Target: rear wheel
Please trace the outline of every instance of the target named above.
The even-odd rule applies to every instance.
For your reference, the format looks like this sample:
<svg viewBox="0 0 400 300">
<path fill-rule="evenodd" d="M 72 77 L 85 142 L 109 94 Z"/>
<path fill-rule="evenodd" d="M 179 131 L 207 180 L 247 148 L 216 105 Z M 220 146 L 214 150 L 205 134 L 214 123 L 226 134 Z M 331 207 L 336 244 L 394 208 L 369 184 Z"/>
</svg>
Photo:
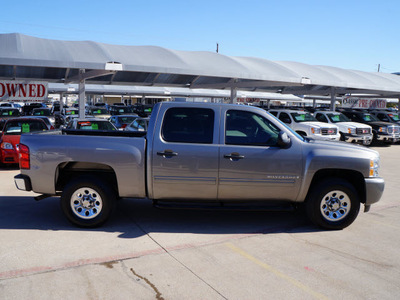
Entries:
<svg viewBox="0 0 400 300">
<path fill-rule="evenodd" d="M 356 218 L 359 212 L 360 202 L 357 192 L 353 186 L 347 181 L 337 178 L 330 178 L 318 183 L 316 187 L 311 191 L 306 203 L 306 211 L 309 218 L 316 225 L 325 229 L 333 229 L 337 230 L 342 229 L 350 225 Z"/>
<path fill-rule="evenodd" d="M 68 220 L 79 227 L 98 227 L 105 223 L 111 214 L 116 198 L 116 194 L 112 188 L 106 183 L 95 177 L 78 177 L 66 185 L 61 197 L 61 207 Z"/>
</svg>

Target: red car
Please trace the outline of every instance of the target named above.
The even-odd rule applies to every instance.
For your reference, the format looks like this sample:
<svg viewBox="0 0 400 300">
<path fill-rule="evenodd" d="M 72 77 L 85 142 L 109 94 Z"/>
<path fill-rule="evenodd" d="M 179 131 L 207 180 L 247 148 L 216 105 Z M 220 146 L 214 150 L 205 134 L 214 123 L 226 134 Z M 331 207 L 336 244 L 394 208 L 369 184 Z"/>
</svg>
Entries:
<svg viewBox="0 0 400 300">
<path fill-rule="evenodd" d="M 0 134 L 0 164 L 19 164 L 18 147 L 20 139 L 21 134 L 48 130 L 46 123 L 42 119 L 36 118 L 13 118 L 6 120 L 3 129 Z"/>
</svg>

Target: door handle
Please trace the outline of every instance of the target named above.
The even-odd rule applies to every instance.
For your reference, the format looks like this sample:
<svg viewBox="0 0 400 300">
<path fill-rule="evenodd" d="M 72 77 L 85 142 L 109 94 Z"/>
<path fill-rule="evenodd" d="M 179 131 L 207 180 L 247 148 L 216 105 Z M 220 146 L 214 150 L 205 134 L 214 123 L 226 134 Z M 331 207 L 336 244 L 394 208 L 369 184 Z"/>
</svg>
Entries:
<svg viewBox="0 0 400 300">
<path fill-rule="evenodd" d="M 176 156 L 179 154 L 171 150 L 164 150 L 164 152 L 157 152 L 157 155 L 162 156 L 165 158 L 169 158 L 175 156 Z"/>
<path fill-rule="evenodd" d="M 230 159 L 232 161 L 236 161 L 240 159 L 243 159 L 244 157 L 244 155 L 240 155 L 239 153 L 235 152 L 234 152 L 230 154 L 226 154 L 225 153 L 224 158 Z"/>
</svg>

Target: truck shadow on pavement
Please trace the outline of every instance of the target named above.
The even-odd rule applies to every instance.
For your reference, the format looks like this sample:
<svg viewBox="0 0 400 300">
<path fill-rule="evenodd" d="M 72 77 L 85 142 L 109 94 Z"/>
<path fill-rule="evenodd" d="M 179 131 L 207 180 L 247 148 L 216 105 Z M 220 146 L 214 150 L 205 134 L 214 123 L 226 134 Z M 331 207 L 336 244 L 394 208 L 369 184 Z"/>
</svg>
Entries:
<svg viewBox="0 0 400 300">
<path fill-rule="evenodd" d="M 109 221 L 100 228 L 89 229 L 77 227 L 69 223 L 61 210 L 58 198 L 54 197 L 45 199 L 37 202 L 31 197 L 10 197 L 0 196 L 0 229 L 4 229 L 72 231 L 122 232 L 118 237 L 127 239 L 136 238 L 151 233 L 182 233 L 205 234 L 270 234 L 287 232 L 294 233 L 319 231 L 319 229 L 312 225 L 301 211 L 289 212 L 245 211 L 193 210 L 185 209 L 175 210 L 154 208 L 150 200 L 128 199 L 119 200 Z"/>
</svg>

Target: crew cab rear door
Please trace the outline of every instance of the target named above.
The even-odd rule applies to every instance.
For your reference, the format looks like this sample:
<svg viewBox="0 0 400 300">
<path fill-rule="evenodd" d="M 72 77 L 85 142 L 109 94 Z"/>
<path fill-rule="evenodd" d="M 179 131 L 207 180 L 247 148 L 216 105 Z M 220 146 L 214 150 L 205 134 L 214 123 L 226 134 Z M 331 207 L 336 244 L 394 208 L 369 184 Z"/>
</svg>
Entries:
<svg viewBox="0 0 400 300">
<path fill-rule="evenodd" d="M 218 107 L 214 108 L 182 107 L 170 107 L 165 112 L 161 125 L 160 136 L 154 137 L 154 142 L 152 152 L 152 185 L 153 198 L 163 200 L 169 199 L 174 200 L 191 200 L 195 199 L 208 200 L 217 200 L 218 152 L 218 137 L 215 136 L 219 111 Z"/>
<path fill-rule="evenodd" d="M 277 144 L 280 129 L 264 115 L 253 111 L 229 109 L 222 110 L 222 121 L 220 136 L 219 176 L 218 199 L 222 201 L 227 200 L 241 201 L 252 200 L 296 200 L 301 182 L 301 175 L 303 168 L 303 161 L 301 144 L 292 142 L 291 146 L 286 149 L 281 148 Z"/>
</svg>

